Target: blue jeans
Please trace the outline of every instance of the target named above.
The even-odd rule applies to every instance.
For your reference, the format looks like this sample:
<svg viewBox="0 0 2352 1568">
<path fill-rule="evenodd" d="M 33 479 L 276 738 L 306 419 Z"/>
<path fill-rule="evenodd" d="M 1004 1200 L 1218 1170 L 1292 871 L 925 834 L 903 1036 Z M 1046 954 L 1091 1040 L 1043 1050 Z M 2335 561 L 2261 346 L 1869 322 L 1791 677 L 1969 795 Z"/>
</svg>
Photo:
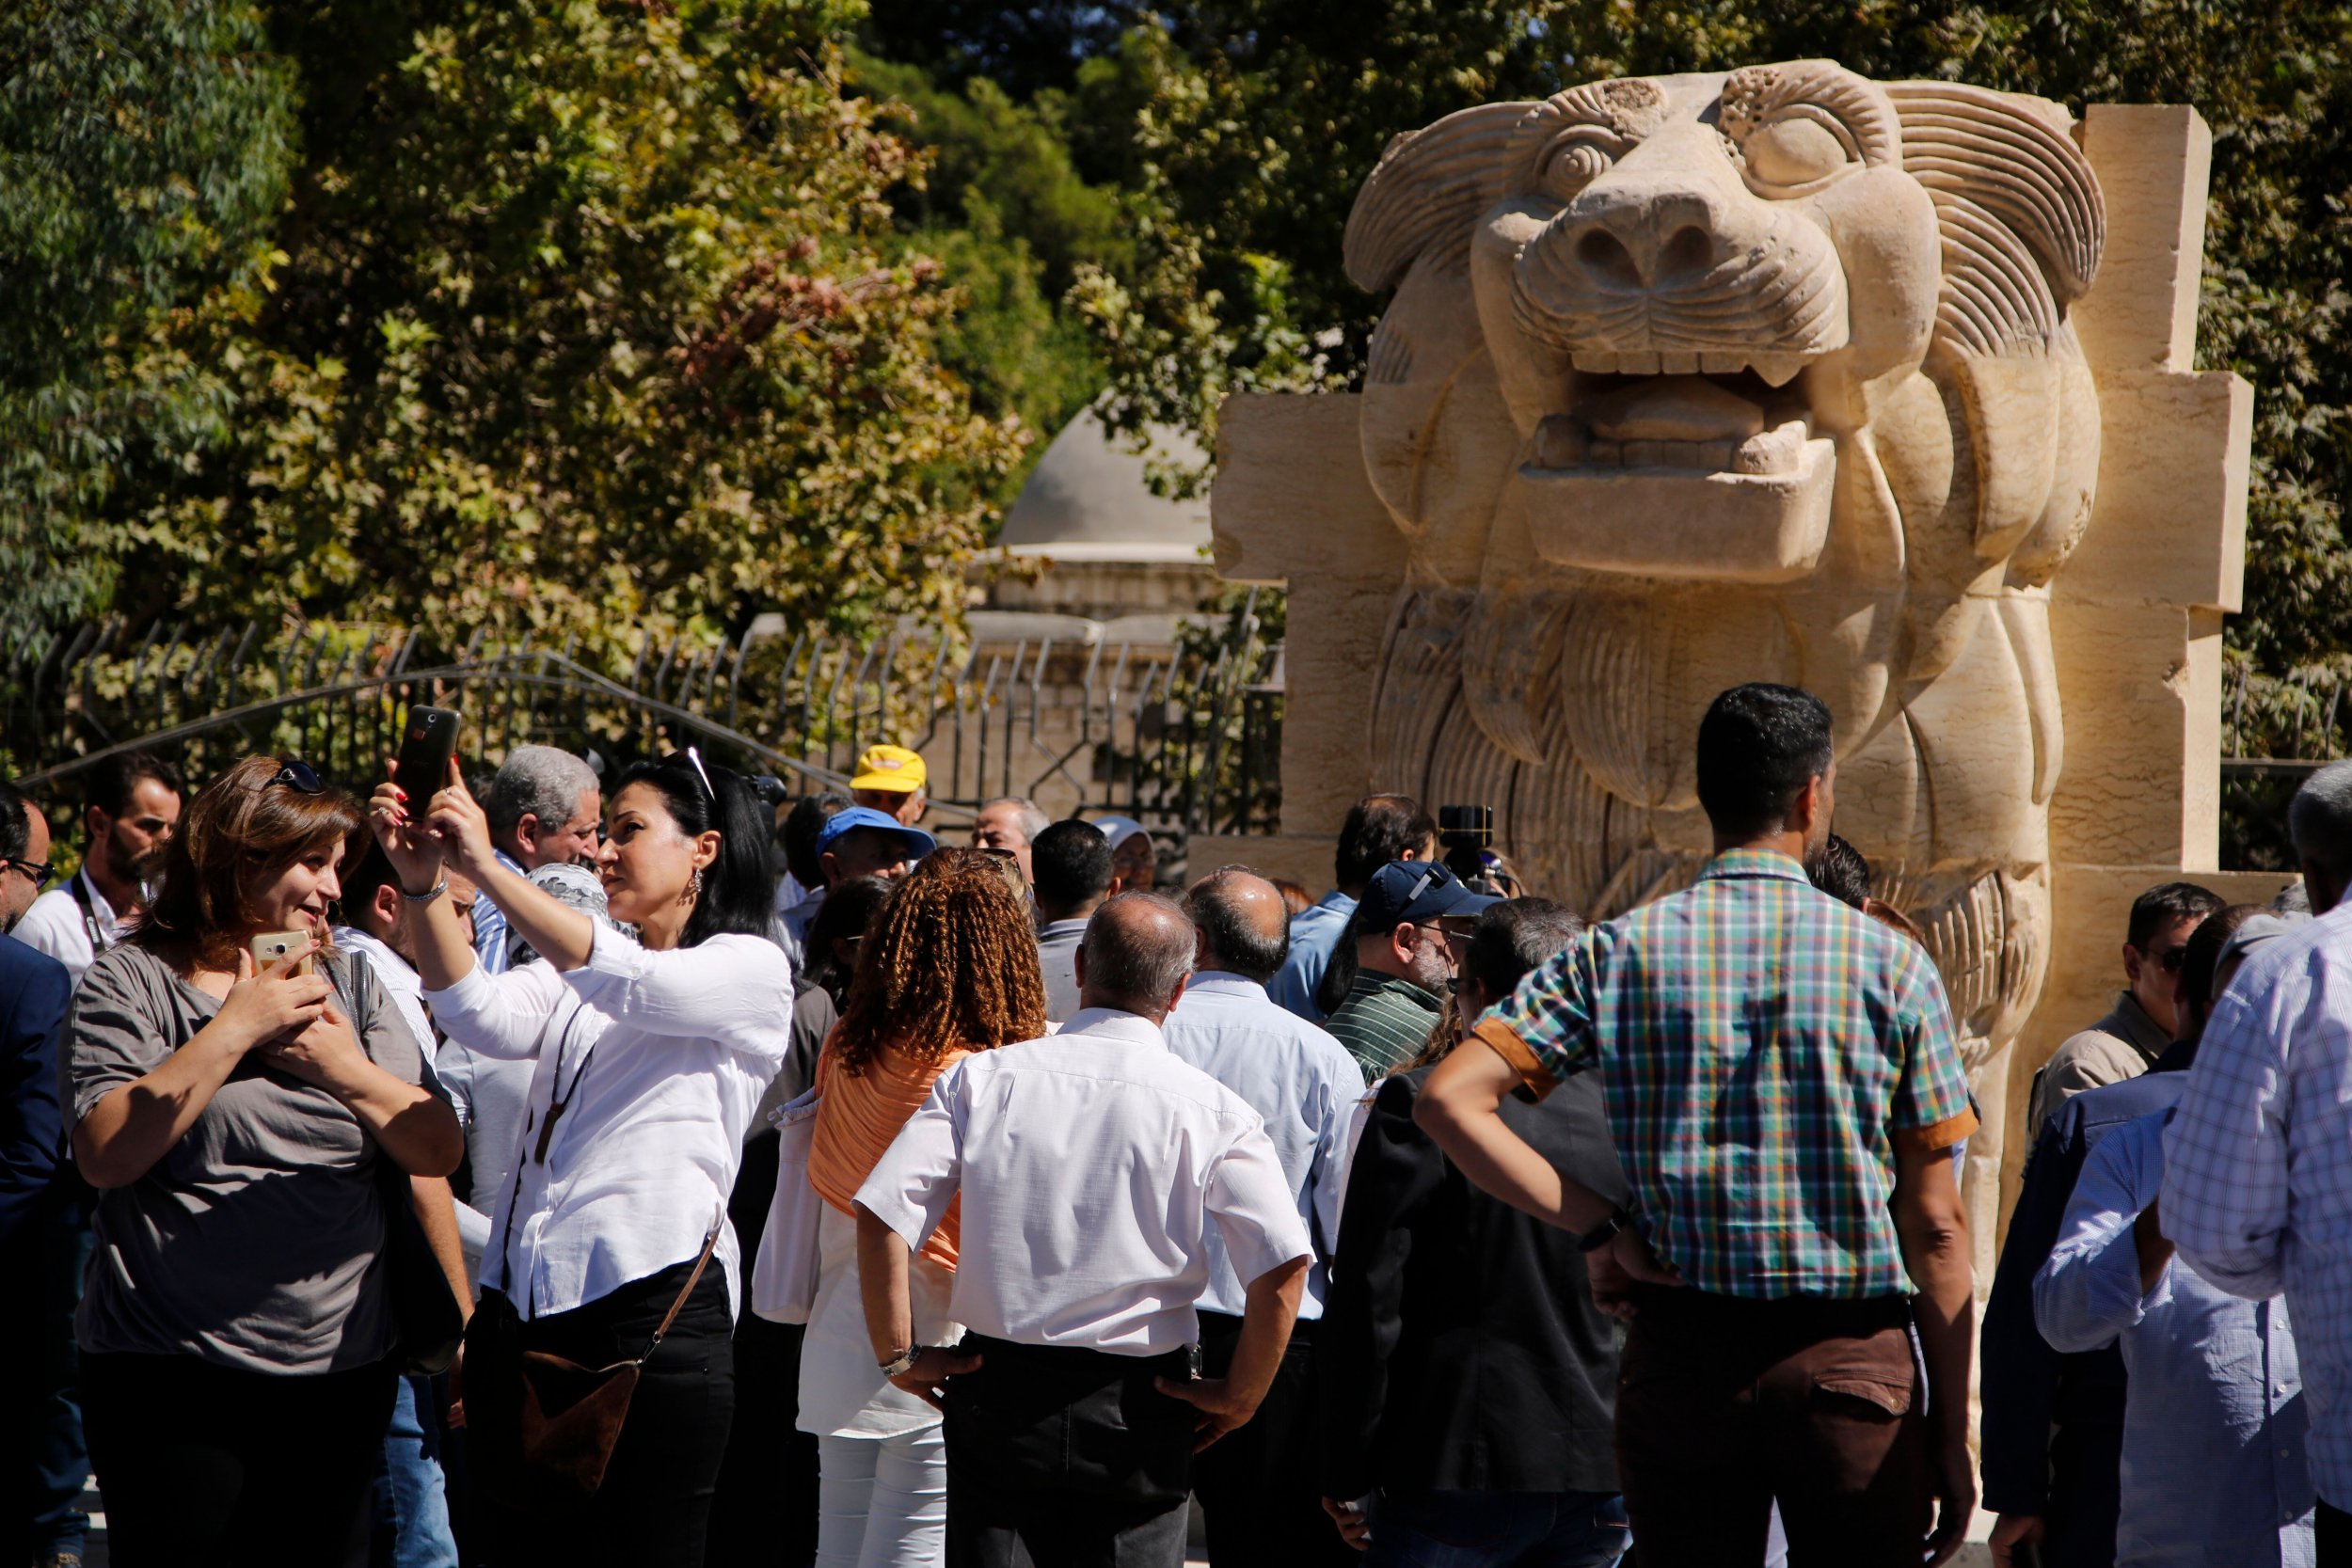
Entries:
<svg viewBox="0 0 2352 1568">
<path fill-rule="evenodd" d="M 1574 1492 L 1546 1494 L 1454 1491 L 1377 1497 L 1372 1510 L 1372 1537 L 1363 1568 L 1610 1568 L 1627 1553 L 1631 1538 L 1623 1503 L 1617 1495 Z"/>
<path fill-rule="evenodd" d="M 400 1378 L 374 1484 L 373 1560 L 377 1568 L 457 1568 L 459 1560 L 453 1534 L 440 1454 L 439 1429 L 433 1378 L 405 1376 Z"/>
</svg>

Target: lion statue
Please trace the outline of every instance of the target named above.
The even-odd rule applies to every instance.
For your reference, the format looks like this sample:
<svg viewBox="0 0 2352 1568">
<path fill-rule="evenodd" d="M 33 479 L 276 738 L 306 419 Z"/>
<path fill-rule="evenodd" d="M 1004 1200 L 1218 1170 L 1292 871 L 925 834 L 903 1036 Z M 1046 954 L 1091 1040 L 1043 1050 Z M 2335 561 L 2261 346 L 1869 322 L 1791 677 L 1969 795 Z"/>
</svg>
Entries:
<svg viewBox="0 0 2352 1568">
<path fill-rule="evenodd" d="M 1973 1069 L 2014 1040 L 2041 990 L 2049 939 L 2048 803 L 2063 760 L 2046 594 L 2090 517 L 2101 436 L 2097 393 L 2067 315 L 2096 275 L 2106 227 L 2101 193 L 2061 108 L 2045 101 L 1939 82 L 1878 83 L 1820 60 L 1582 85 L 1544 101 L 1472 107 L 1394 140 L 1359 193 L 1344 237 L 1350 277 L 1393 297 L 1370 344 L 1360 437 L 1371 483 L 1407 541 L 1410 568 L 1387 631 L 1373 717 L 1374 778 L 1433 801 L 1489 802 L 1532 879 L 1600 919 L 1688 883 L 1710 849 L 1691 755 L 1698 719 L 1716 691 L 1747 679 L 1785 680 L 1820 694 L 1836 715 L 1840 832 L 1873 863 L 1878 892 L 1922 926 L 1949 988 Z"/>
</svg>

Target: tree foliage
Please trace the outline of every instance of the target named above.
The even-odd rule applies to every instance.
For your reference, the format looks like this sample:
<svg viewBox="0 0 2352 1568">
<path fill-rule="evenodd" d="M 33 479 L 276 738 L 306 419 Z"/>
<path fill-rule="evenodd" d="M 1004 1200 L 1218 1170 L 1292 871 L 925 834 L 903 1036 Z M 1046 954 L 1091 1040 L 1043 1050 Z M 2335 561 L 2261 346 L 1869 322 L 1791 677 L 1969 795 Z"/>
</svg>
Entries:
<svg viewBox="0 0 2352 1568">
<path fill-rule="evenodd" d="M 1354 289 L 1342 273 L 1339 238 L 1355 191 L 1391 136 L 1480 101 L 1540 96 L 1575 82 L 1629 73 L 1721 70 L 1776 58 L 1831 56 L 1875 77 L 1943 77 L 2049 96 L 2077 111 L 2095 102 L 2187 102 L 2202 112 L 2216 136 L 2200 346 L 2202 366 L 2238 370 L 2258 390 L 2245 612 L 2229 623 L 2232 657 L 2258 673 L 2240 743 L 2259 752 L 2301 696 L 2276 679 L 2307 665 L 2352 674 L 2352 553 L 2343 535 L 2352 355 L 2345 321 L 2347 137 L 2352 126 L 2352 59 L 2343 7 L 2194 0 L 2042 0 L 2001 6 L 1933 0 L 1707 0 L 1665 8 L 1602 0 L 1461 5 L 1430 0 L 1371 0 L 1341 8 L 1304 0 L 1216 0 L 1174 7 L 1084 68 L 1076 93 L 1125 117 L 1117 135 L 1101 126 L 1080 145 L 1120 149 L 1134 213 L 1135 261 L 1082 271 L 1076 292 L 1112 374 L 1121 423 L 1166 419 L 1209 432 L 1217 400 L 1234 389 L 1344 387 L 1356 379 L 1381 302 Z"/>
<path fill-rule="evenodd" d="M 243 0 L 24 0 L 0 10 L 0 577 L 10 585 L 0 625 L 15 630 L 37 619 L 79 613 L 103 599 L 112 585 L 119 531 L 107 506 L 121 463 L 135 451 L 164 466 L 180 462 L 215 437 L 228 414 L 229 393 L 215 367 L 193 359 L 151 330 L 159 314 L 187 306 L 215 285 L 255 278 L 267 263 L 266 234 L 293 166 L 289 73 L 266 49 L 260 14 Z"/>
</svg>

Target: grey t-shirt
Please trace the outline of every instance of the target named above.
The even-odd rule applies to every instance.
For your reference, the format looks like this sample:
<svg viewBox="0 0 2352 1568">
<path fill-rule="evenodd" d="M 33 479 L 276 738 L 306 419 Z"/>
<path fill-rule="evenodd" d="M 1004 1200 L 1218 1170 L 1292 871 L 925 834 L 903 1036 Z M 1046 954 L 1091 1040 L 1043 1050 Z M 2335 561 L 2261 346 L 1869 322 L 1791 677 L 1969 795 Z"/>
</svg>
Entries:
<svg viewBox="0 0 2352 1568">
<path fill-rule="evenodd" d="M 386 1355 L 394 1337 L 379 1262 L 386 1239 L 373 1142 L 352 1112 L 326 1091 L 307 1085 L 247 1055 L 187 1131 L 138 1181 L 101 1194 L 95 1219 L 95 1250 L 75 1327 L 85 1352 L 190 1355 L 225 1367 L 271 1373 L 317 1373 L 368 1365 Z M 103 954 L 87 973 L 71 1006 L 67 1084 L 74 1124 L 101 1099 L 157 1068 L 216 1016 L 220 1003 L 183 980 L 162 960 L 134 942 Z M 339 1000 L 371 1058 L 405 1083 L 421 1083 L 424 1064 L 419 1046 L 381 986 L 354 987 L 347 955 L 327 959 Z"/>
</svg>

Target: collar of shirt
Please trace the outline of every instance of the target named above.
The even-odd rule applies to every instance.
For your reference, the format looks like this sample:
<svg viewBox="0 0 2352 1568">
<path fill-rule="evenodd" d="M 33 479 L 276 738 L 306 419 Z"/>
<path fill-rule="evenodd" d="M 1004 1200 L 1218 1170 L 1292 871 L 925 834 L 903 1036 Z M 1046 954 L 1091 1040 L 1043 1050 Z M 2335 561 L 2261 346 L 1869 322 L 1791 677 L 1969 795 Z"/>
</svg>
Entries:
<svg viewBox="0 0 2352 1568">
<path fill-rule="evenodd" d="M 1104 1007 L 1085 1007 L 1066 1021 L 1055 1038 L 1067 1040 L 1075 1036 L 1111 1039 L 1129 1044 L 1147 1045 L 1165 1051 L 1166 1041 L 1159 1025 L 1149 1019 L 1122 1009 Z"/>
<path fill-rule="evenodd" d="M 1409 979 L 1373 971 L 1360 971 L 1351 988 L 1349 997 L 1386 995 L 1407 1001 L 1434 1015 L 1443 1010 L 1443 999 Z"/>
<path fill-rule="evenodd" d="M 494 848 L 494 857 L 501 865 L 516 876 L 528 879 L 530 874 L 518 861 L 502 849 Z"/>
<path fill-rule="evenodd" d="M 100 930 L 108 943 L 119 942 L 126 932 L 125 927 L 110 901 L 95 881 L 86 865 L 75 873 L 75 879 L 87 894 L 90 911 L 96 920 Z"/>
<path fill-rule="evenodd" d="M 1185 995 L 1197 994 L 1228 996 L 1272 1005 L 1263 985 L 1235 973 L 1223 971 L 1199 971 L 1188 979 Z"/>
<path fill-rule="evenodd" d="M 2165 1053 L 2172 1043 L 2169 1034 L 2153 1022 L 2129 990 L 2119 990 L 2115 1008 L 2092 1027 L 2125 1040 L 2152 1064 Z"/>
<path fill-rule="evenodd" d="M 1082 936 L 1089 923 L 1088 916 L 1045 922 L 1039 929 L 1040 940 L 1051 938 L 1057 939 L 1073 935 Z"/>
<path fill-rule="evenodd" d="M 1800 863 L 1779 851 L 1741 847 L 1719 852 L 1700 872 L 1699 880 L 1744 877 L 1771 877 L 1810 884 L 1810 879 Z"/>
</svg>

